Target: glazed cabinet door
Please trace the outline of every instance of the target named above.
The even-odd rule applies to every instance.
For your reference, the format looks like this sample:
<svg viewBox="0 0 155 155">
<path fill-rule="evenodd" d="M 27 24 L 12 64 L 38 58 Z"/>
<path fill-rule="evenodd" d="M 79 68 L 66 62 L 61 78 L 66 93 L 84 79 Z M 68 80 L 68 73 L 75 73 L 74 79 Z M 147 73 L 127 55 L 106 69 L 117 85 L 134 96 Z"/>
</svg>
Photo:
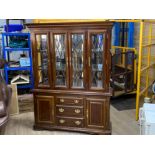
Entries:
<svg viewBox="0 0 155 155">
<path fill-rule="evenodd" d="M 86 41 L 86 36 L 84 31 L 70 31 L 69 34 L 69 57 L 70 75 L 70 87 L 73 89 L 85 89 L 86 87 L 86 67 L 85 63 L 86 59 L 86 46 L 85 39 Z"/>
<path fill-rule="evenodd" d="M 69 87 L 69 83 L 68 66 L 68 54 L 67 37 L 67 33 L 62 31 L 56 31 L 51 34 L 53 49 L 52 53 L 53 55 L 53 76 L 54 88 L 58 88 L 65 89 Z"/>
<path fill-rule="evenodd" d="M 34 79 L 35 84 L 35 88 L 50 88 L 51 86 L 51 68 L 51 62 L 49 48 L 49 34 L 47 33 L 35 33 L 34 36 L 34 46 L 33 51 L 34 49 L 33 60 L 33 66 L 35 77 L 35 81 Z"/>
<path fill-rule="evenodd" d="M 102 99 L 88 99 L 86 100 L 87 106 L 87 127 L 90 128 L 103 128 L 105 127 L 106 115 L 106 100 Z"/>
<path fill-rule="evenodd" d="M 54 97 L 52 96 L 48 96 L 36 95 L 35 98 L 35 108 L 36 122 L 39 123 L 48 123 L 53 124 L 54 122 Z"/>
<path fill-rule="evenodd" d="M 93 30 L 88 32 L 88 56 L 89 80 L 89 89 L 94 90 L 103 90 L 105 89 L 106 81 L 106 51 L 106 31 L 104 30 Z"/>
</svg>

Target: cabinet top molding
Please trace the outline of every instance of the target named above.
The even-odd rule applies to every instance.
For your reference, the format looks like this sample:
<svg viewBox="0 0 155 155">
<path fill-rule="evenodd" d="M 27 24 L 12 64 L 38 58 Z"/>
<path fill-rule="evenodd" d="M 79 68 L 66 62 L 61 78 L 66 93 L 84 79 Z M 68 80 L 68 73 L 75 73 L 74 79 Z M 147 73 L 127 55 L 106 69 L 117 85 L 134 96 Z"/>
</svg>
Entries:
<svg viewBox="0 0 155 155">
<path fill-rule="evenodd" d="M 58 22 L 53 23 L 55 22 L 49 23 L 29 23 L 25 25 L 29 28 L 41 28 L 39 27 L 43 28 L 47 28 L 62 27 L 81 27 L 85 28 L 90 27 L 94 27 L 98 26 L 97 27 L 105 28 L 109 27 L 107 28 L 111 27 L 112 28 L 114 22 L 106 21 L 98 21 L 92 22 L 88 21 L 90 22 L 62 22 L 58 23 Z"/>
</svg>

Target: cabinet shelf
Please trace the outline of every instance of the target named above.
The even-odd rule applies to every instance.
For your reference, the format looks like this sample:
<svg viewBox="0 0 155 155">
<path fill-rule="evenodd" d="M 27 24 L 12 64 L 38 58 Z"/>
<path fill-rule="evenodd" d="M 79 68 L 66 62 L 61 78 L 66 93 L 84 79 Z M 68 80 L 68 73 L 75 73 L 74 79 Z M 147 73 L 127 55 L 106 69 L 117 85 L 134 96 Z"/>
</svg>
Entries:
<svg viewBox="0 0 155 155">
<path fill-rule="evenodd" d="M 104 51 L 100 49 L 99 49 L 92 49 L 92 52 L 96 53 L 100 53 Z"/>
<path fill-rule="evenodd" d="M 94 72 L 103 72 L 103 70 L 93 69 L 91 70 Z"/>
<path fill-rule="evenodd" d="M 64 64 L 65 65 L 57 66 L 56 67 L 56 71 L 66 71 L 66 65 Z"/>
</svg>

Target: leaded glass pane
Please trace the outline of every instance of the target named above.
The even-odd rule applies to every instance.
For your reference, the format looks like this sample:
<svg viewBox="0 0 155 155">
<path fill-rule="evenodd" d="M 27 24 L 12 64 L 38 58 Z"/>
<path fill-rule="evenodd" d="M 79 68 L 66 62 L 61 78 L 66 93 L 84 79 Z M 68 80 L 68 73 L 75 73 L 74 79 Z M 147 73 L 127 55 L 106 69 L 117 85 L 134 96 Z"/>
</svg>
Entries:
<svg viewBox="0 0 155 155">
<path fill-rule="evenodd" d="M 59 86 L 66 86 L 66 53 L 65 38 L 65 34 L 57 34 L 55 35 L 54 36 L 54 42 L 55 52 L 56 68 L 56 85 Z"/>
<path fill-rule="evenodd" d="M 91 53 L 91 87 L 99 88 L 103 88 L 103 60 L 104 46 L 103 42 L 104 38 L 104 34 L 92 34 L 91 37 L 91 48 L 92 46 Z"/>
<path fill-rule="evenodd" d="M 42 34 L 40 35 L 36 35 L 37 52 L 38 54 L 38 74 L 39 84 L 47 85 L 49 84 L 48 73 L 48 60 L 47 62 L 48 58 L 47 39 L 47 35 Z"/>
<path fill-rule="evenodd" d="M 72 40 L 72 44 L 71 42 L 72 48 L 71 52 L 72 70 L 72 87 L 76 87 L 81 88 L 83 87 L 83 77 L 84 79 L 83 75 L 84 71 L 83 65 L 83 61 L 84 45 L 84 35 L 82 34 L 72 34 L 71 38 Z"/>
</svg>

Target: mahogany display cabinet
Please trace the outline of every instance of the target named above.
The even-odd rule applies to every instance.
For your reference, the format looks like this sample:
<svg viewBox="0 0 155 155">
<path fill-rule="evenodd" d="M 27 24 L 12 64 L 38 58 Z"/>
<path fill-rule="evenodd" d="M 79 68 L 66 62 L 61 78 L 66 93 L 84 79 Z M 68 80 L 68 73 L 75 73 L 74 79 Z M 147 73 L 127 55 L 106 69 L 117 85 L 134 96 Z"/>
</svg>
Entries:
<svg viewBox="0 0 155 155">
<path fill-rule="evenodd" d="M 110 113 L 110 98 L 111 94 L 110 83 L 111 55 L 110 56 L 111 38 L 111 32 L 113 24 L 112 22 L 70 22 L 66 23 L 51 23 L 27 24 L 27 26 L 31 32 L 31 36 L 33 56 L 33 69 L 35 86 L 33 91 L 34 97 L 34 112 L 35 118 L 34 129 L 62 130 L 69 131 L 84 132 L 92 134 L 111 134 Z"/>
</svg>

